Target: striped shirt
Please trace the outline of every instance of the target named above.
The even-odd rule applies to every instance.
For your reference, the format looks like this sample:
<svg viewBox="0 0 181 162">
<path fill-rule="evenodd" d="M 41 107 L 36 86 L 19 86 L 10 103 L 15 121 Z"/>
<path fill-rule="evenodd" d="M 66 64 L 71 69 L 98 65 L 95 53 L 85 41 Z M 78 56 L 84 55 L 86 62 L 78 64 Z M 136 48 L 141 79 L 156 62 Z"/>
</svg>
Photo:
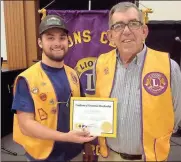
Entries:
<svg viewBox="0 0 181 162">
<path fill-rule="evenodd" d="M 116 66 L 115 79 L 112 92 L 111 97 L 118 99 L 117 126 L 117 138 L 107 138 L 107 143 L 110 148 L 115 151 L 118 152 L 130 154 L 142 154 L 143 152 L 142 144 L 141 139 L 141 132 L 140 121 L 141 117 L 140 102 L 140 80 L 141 66 L 144 60 L 144 56 L 146 52 L 146 44 L 142 51 L 136 55 L 136 56 L 128 66 L 126 69 L 121 62 L 118 52 L 117 55 L 117 61 Z M 171 82 L 172 96 L 174 108 L 175 122 L 175 130 L 178 124 L 181 119 L 181 74 L 179 65 L 175 61 L 171 60 Z M 95 66 L 93 72 L 94 80 L 94 84 L 96 79 L 95 72 Z"/>
</svg>

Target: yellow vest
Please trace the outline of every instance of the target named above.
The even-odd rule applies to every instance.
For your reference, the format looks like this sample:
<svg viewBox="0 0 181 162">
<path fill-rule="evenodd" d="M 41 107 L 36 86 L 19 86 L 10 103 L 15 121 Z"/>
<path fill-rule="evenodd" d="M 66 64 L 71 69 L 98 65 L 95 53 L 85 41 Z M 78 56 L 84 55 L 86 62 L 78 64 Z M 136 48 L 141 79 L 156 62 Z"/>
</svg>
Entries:
<svg viewBox="0 0 181 162">
<path fill-rule="evenodd" d="M 170 83 L 170 61 L 169 57 L 167 53 L 160 52 L 147 48 L 147 53 L 145 56 L 144 63 L 142 67 L 141 81 L 140 85 L 141 89 L 141 97 L 140 95 L 141 103 L 141 125 L 142 133 L 141 137 L 144 151 L 144 157 L 145 161 L 162 161 L 167 159 L 169 153 L 170 147 L 170 138 L 173 130 L 174 124 L 174 116 L 172 99 Z M 101 55 L 100 56 L 97 61 L 96 68 L 96 97 L 110 97 L 114 81 L 114 77 L 116 64 L 116 49 L 109 52 Z M 108 149 L 106 145 L 106 141 L 104 137 L 99 137 L 100 153 L 103 157 L 108 157 Z"/>
<path fill-rule="evenodd" d="M 57 105 L 58 100 L 56 96 L 54 88 L 48 77 L 42 68 L 40 62 L 38 62 L 27 70 L 20 74 L 17 78 L 15 82 L 15 86 L 14 91 L 15 93 L 16 85 L 17 81 L 20 76 L 25 78 L 27 82 L 29 89 L 29 90 L 34 101 L 35 111 L 35 120 L 41 124 L 45 126 L 54 130 L 58 129 L 57 128 L 58 110 L 58 103 Z M 23 146 L 27 153 L 28 152 L 33 158 L 38 159 L 45 159 L 49 156 L 52 151 L 54 145 L 54 141 L 50 140 L 44 140 L 35 138 L 28 136 L 23 135 L 20 130 L 18 123 L 17 115 L 15 113 L 14 117 L 13 136 L 14 141 Z M 72 93 L 73 97 L 74 96 L 80 97 L 80 87 L 79 80 L 75 71 L 69 67 L 65 65 L 64 66 L 68 79 Z M 60 83 L 61 85 L 61 80 Z"/>
</svg>

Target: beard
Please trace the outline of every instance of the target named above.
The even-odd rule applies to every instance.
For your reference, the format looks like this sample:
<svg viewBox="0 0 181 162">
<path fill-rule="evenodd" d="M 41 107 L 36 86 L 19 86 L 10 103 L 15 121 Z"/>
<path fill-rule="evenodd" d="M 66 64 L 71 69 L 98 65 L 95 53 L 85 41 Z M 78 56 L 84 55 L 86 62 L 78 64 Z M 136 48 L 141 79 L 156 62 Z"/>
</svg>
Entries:
<svg viewBox="0 0 181 162">
<path fill-rule="evenodd" d="M 67 52 L 68 51 L 63 52 L 65 53 L 61 55 L 57 55 L 50 52 L 45 52 L 44 50 L 44 54 L 51 60 L 57 62 L 62 62 L 63 61 L 65 56 Z"/>
</svg>

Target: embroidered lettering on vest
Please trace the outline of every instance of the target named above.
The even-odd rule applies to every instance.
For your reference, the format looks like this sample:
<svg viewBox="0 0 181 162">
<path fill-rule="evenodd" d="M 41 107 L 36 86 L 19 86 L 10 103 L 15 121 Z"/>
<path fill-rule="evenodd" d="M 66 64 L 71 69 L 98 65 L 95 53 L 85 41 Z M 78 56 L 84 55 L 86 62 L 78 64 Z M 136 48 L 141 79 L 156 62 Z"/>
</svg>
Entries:
<svg viewBox="0 0 181 162">
<path fill-rule="evenodd" d="M 39 108 L 38 111 L 39 115 L 41 120 L 47 120 L 48 118 L 48 114 L 41 108 Z"/>
<path fill-rule="evenodd" d="M 151 72 L 147 74 L 146 74 L 143 80 L 143 85 L 146 91 L 150 94 L 154 96 L 157 96 L 163 94 L 166 90 L 168 86 L 168 81 L 166 77 L 163 73 L 157 72 Z"/>
</svg>

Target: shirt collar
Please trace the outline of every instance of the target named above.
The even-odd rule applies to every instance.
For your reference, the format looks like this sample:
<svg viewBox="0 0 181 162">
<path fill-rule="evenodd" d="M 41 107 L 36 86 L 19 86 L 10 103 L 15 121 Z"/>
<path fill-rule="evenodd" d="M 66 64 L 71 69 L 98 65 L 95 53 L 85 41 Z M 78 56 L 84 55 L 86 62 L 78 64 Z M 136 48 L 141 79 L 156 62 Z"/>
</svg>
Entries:
<svg viewBox="0 0 181 162">
<path fill-rule="evenodd" d="M 143 60 L 144 60 L 144 56 L 145 56 L 147 50 L 147 46 L 144 44 L 144 46 L 141 52 L 140 51 L 132 61 L 134 63 L 138 65 L 142 64 Z M 116 50 L 116 54 L 117 58 L 122 65 L 122 61 L 121 61 L 119 53 L 117 48 Z"/>
</svg>

